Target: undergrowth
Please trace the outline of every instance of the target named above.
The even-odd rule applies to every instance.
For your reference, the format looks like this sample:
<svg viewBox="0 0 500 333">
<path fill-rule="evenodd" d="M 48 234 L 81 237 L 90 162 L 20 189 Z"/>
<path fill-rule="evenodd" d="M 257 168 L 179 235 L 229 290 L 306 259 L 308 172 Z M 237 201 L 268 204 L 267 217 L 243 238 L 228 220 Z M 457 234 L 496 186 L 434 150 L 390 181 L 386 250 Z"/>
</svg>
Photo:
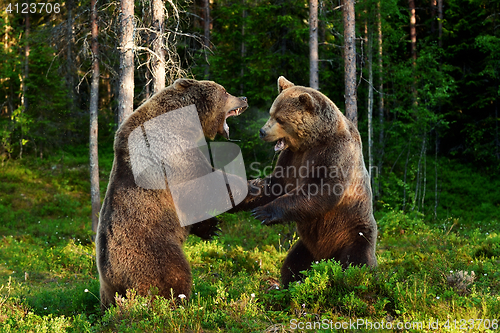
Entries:
<svg viewBox="0 0 500 333">
<path fill-rule="evenodd" d="M 305 274 L 306 278 L 284 290 L 279 287 L 280 266 L 288 250 L 297 239 L 293 225 L 263 226 L 248 213 L 222 214 L 222 234 L 210 243 L 190 235 L 184 249 L 192 267 L 193 283 L 191 299 L 175 300 L 152 296 L 142 298 L 132 290 L 115 305 L 101 314 L 99 300 L 99 284 L 95 261 L 95 251 L 90 230 L 90 219 L 87 156 L 75 153 L 43 160 L 6 161 L 1 169 L 0 181 L 0 332 L 219 332 L 364 331 L 383 330 L 460 332 L 465 328 L 471 331 L 499 330 L 500 308 L 500 223 L 495 214 L 482 215 L 480 221 L 463 218 L 459 213 L 439 219 L 428 218 L 418 213 L 404 213 L 387 205 L 377 213 L 379 231 L 377 254 L 378 268 L 353 267 L 343 270 L 335 261 L 317 261 Z M 101 192 L 104 196 L 111 163 L 109 154 L 102 157 Z M 462 204 L 466 194 L 460 191 L 460 198 L 445 200 Z M 487 203 L 490 210 L 496 208 L 495 203 Z M 473 192 L 476 202 L 480 194 Z M 478 181 L 474 186 L 484 186 Z"/>
</svg>

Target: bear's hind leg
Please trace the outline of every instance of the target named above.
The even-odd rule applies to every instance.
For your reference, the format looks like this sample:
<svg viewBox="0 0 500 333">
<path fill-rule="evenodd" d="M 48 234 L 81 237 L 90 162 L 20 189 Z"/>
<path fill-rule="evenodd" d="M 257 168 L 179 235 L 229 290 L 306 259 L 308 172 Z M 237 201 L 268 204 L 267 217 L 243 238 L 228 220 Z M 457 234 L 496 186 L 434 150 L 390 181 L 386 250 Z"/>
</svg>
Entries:
<svg viewBox="0 0 500 333">
<path fill-rule="evenodd" d="M 303 276 L 300 272 L 308 269 L 311 267 L 311 263 L 314 261 L 314 257 L 301 240 L 298 240 L 290 250 L 285 260 L 281 269 L 281 276 L 282 284 L 283 288 L 287 288 L 291 282 L 302 280 Z"/>
<path fill-rule="evenodd" d="M 100 292 L 100 294 L 101 312 L 104 313 L 110 306 L 115 304 L 115 292 L 108 286 L 101 283 Z"/>
<path fill-rule="evenodd" d="M 141 288 L 145 288 L 144 294 L 147 294 L 151 286 L 157 287 L 160 296 L 170 299 L 178 300 L 179 295 L 183 295 L 187 298 L 189 298 L 191 294 L 192 279 L 190 266 L 180 244 L 170 244 L 163 249 L 164 252 L 160 261 L 161 265 L 156 266 L 154 272 L 158 275 L 149 276 L 142 281 Z"/>
<path fill-rule="evenodd" d="M 375 247 L 371 244 L 375 242 L 375 238 L 371 243 L 363 239 L 348 246 L 343 249 L 338 259 L 341 263 L 344 269 L 348 268 L 349 265 L 358 266 L 366 265 L 372 267 L 377 267 L 377 261 L 375 253 Z"/>
</svg>

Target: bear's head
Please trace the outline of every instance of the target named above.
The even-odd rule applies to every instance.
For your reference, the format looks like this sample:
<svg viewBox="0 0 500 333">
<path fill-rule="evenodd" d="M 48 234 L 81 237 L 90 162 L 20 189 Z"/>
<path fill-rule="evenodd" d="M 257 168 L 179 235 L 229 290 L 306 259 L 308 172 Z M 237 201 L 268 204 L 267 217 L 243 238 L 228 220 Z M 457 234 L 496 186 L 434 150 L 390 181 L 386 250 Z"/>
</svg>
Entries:
<svg viewBox="0 0 500 333">
<path fill-rule="evenodd" d="M 260 137 L 264 140 L 270 142 L 276 141 L 275 151 L 281 151 L 287 149 L 295 152 L 302 151 L 322 142 L 322 138 L 326 138 L 331 137 L 331 132 L 338 121 L 340 112 L 335 105 L 326 96 L 314 89 L 301 86 L 296 86 L 281 75 L 278 80 L 278 90 L 279 94 L 273 103 L 270 110 L 270 118 L 260 130 Z"/>
<path fill-rule="evenodd" d="M 212 81 L 199 81 L 191 79 L 178 79 L 173 83 L 173 87 L 189 101 L 196 105 L 198 113 L 205 137 L 212 140 L 218 133 L 229 139 L 229 127 L 227 124 L 226 119 L 232 116 L 237 116 L 243 112 L 248 106 L 246 97 L 236 97 L 229 94 L 224 87 Z"/>
</svg>

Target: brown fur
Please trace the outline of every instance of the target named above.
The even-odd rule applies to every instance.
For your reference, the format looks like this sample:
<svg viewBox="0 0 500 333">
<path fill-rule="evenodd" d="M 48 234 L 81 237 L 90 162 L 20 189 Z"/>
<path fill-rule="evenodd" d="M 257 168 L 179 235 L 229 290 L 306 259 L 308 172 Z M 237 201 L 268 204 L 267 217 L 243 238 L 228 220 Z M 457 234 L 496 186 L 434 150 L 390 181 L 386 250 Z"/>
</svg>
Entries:
<svg viewBox="0 0 500 333">
<path fill-rule="evenodd" d="M 97 265 L 99 273 L 101 302 L 103 309 L 114 303 L 116 293 L 124 296 L 127 289 L 133 288 L 141 295 L 147 295 L 152 287 L 156 288 L 159 295 L 169 298 L 183 294 L 189 298 L 191 290 L 191 271 L 181 246 L 190 232 L 205 239 L 210 239 L 217 230 L 217 219 L 214 218 L 181 228 L 170 191 L 145 189 L 137 186 L 131 169 L 128 139 L 132 131 L 147 121 L 167 112 L 192 104 L 196 105 L 205 137 L 212 139 L 219 133 L 224 133 L 223 124 L 228 112 L 240 107 L 247 108 L 246 98 L 239 98 L 229 95 L 223 87 L 213 82 L 179 79 L 173 84 L 153 96 L 126 119 L 116 133 L 114 146 L 115 156 L 106 195 L 101 211 L 96 240 L 96 249 Z M 186 161 L 180 161 L 180 167 Z"/>
<path fill-rule="evenodd" d="M 340 261 L 344 267 L 351 265 L 363 265 L 376 266 L 375 246 L 377 235 L 377 227 L 372 210 L 372 196 L 369 176 L 364 164 L 360 135 L 356 128 L 325 95 L 313 89 L 294 85 L 281 76 L 278 80 L 279 95 L 274 102 L 270 110 L 270 118 L 261 130 L 261 137 L 266 141 L 276 141 L 281 139 L 283 146 L 273 173 L 265 179 L 256 179 L 249 182 L 249 195 L 237 209 L 252 209 L 255 217 L 267 225 L 286 222 L 296 222 L 299 239 L 289 252 L 281 270 L 282 280 L 285 287 L 291 282 L 300 279 L 300 271 L 308 269 L 312 261 L 324 259 L 334 259 Z"/>
</svg>

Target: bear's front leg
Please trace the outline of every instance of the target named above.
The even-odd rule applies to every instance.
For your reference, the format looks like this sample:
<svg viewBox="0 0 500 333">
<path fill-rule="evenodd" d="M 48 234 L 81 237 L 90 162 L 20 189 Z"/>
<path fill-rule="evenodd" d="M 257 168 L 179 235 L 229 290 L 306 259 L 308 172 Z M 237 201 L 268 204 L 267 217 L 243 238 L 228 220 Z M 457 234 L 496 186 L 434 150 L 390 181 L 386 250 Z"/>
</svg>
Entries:
<svg viewBox="0 0 500 333">
<path fill-rule="evenodd" d="M 318 185 L 314 183 L 303 183 L 289 192 L 276 198 L 275 200 L 263 206 L 255 208 L 252 212 L 254 216 L 258 219 L 265 225 L 269 225 L 286 222 L 305 222 L 310 221 L 319 216 L 323 216 L 339 202 L 340 196 L 332 191 L 320 193 L 317 189 Z"/>
<path fill-rule="evenodd" d="M 235 207 L 228 211 L 230 213 L 234 213 L 240 211 L 245 211 L 254 209 L 256 207 L 262 206 L 276 199 L 277 195 L 273 194 L 270 190 L 271 184 L 278 184 L 276 179 L 273 179 L 273 177 L 265 177 L 267 178 L 259 179 L 261 178 L 250 180 L 248 182 L 248 193 L 245 199 L 241 202 Z"/>
</svg>

